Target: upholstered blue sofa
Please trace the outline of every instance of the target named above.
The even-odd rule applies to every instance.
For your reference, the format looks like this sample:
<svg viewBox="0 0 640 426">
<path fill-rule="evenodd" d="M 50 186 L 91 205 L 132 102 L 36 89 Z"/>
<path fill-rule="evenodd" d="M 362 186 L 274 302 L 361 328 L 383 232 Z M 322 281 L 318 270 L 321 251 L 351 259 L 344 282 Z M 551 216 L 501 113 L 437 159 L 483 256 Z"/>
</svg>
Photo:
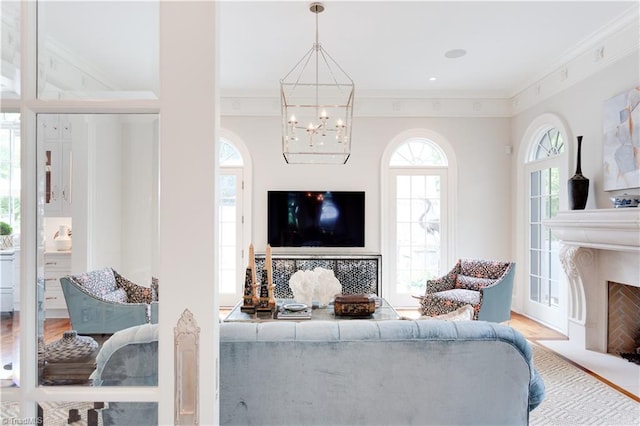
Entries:
<svg viewBox="0 0 640 426">
<path fill-rule="evenodd" d="M 251 425 L 385 425 L 469 424 L 515 425 L 528 423 L 529 412 L 541 403 L 545 395 L 544 383 L 532 364 L 532 352 L 529 344 L 519 332 L 508 326 L 481 321 L 399 320 L 383 321 L 344 320 L 330 321 L 247 323 L 220 323 L 220 424 Z M 147 325 L 120 331 L 105 342 L 97 358 L 97 368 L 92 377 L 95 385 L 157 385 L 157 370 L 151 371 L 148 364 L 157 362 L 157 342 L 153 335 L 156 325 Z M 103 424 L 157 424 L 157 412 L 151 404 L 137 404 L 126 408 L 110 406 L 103 411 Z"/>
</svg>

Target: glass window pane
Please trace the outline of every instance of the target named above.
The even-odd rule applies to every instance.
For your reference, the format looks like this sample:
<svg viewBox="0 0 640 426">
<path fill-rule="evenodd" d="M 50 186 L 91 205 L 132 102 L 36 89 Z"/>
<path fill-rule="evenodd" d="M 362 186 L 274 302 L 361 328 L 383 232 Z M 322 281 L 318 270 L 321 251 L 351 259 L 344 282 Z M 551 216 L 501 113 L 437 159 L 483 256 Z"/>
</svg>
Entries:
<svg viewBox="0 0 640 426">
<path fill-rule="evenodd" d="M 540 278 L 535 276 L 531 276 L 530 279 L 530 298 L 531 300 L 536 302 L 540 302 Z"/>
<path fill-rule="evenodd" d="M 0 76 L 1 98 L 6 99 L 17 99 L 20 95 L 20 68 L 21 64 L 20 55 L 20 11 L 21 1 L 2 1 L 0 4 L 0 16 L 1 22 L 0 29 L 1 55 L 2 65 L 0 68 L 1 74 Z"/>
<path fill-rule="evenodd" d="M 224 167 L 227 166 L 243 166 L 243 161 L 242 157 L 236 147 L 230 143 L 224 140 L 221 140 L 220 145 L 219 164 Z"/>
<path fill-rule="evenodd" d="M 159 1 L 39 1 L 38 6 L 38 97 L 42 99 L 102 99 L 117 98 L 156 99 L 159 93 Z"/>
<path fill-rule="evenodd" d="M 1 328 L 0 334 L 1 354 L 0 387 L 9 387 L 19 384 L 19 342 L 18 335 L 19 331 L 20 291 L 20 265 L 21 251 L 19 246 L 21 229 L 20 210 L 21 199 L 20 128 L 20 114 L 14 113 L 2 113 L 0 117 L 0 266 L 0 288 Z"/>
<path fill-rule="evenodd" d="M 412 204 L 410 200 L 404 199 L 398 199 L 396 203 L 396 218 L 398 222 L 407 222 L 411 220 L 411 212 L 410 208 L 411 204 Z"/>
<path fill-rule="evenodd" d="M 396 181 L 396 196 L 399 198 L 406 198 L 410 197 L 410 191 L 411 185 L 410 187 L 411 176 L 397 176 Z"/>
<path fill-rule="evenodd" d="M 75 366 L 73 378 L 66 364 L 75 360 L 59 348 L 68 340 L 63 333 L 75 330 L 79 336 L 72 338 L 78 348 L 91 345 L 86 335 L 101 336 L 94 341 L 100 345 L 116 332 L 131 327 L 157 321 L 157 305 L 149 306 L 150 288 L 155 280 L 161 285 L 162 280 L 157 274 L 158 189 L 159 185 L 158 114 L 38 114 L 36 118 L 38 209 L 38 234 L 42 236 L 38 241 L 38 339 L 45 349 L 40 356 L 48 360 L 40 376 L 40 384 L 52 385 L 85 384 L 93 370 L 92 363 L 84 361 Z M 84 274 L 87 284 L 100 280 L 100 292 L 90 285 L 82 285 L 82 279 L 62 281 L 62 276 Z M 54 206 L 47 204 L 45 193 L 50 188 L 54 194 L 49 198 L 61 201 Z M 67 247 L 60 245 L 61 236 L 67 234 Z M 134 299 L 141 299 L 140 303 L 129 304 Z"/>
<path fill-rule="evenodd" d="M 532 197 L 530 201 L 530 222 L 535 223 L 537 223 L 541 221 L 540 209 L 540 199 L 537 197 Z"/>
<path fill-rule="evenodd" d="M 531 274 L 540 276 L 540 251 L 536 250 L 530 250 L 530 268 Z"/>
<path fill-rule="evenodd" d="M 409 243 L 411 235 L 410 236 L 411 224 L 409 223 L 397 223 L 396 228 L 396 240 L 399 245 L 404 245 Z"/>
<path fill-rule="evenodd" d="M 417 175 L 419 176 L 411 176 L 411 197 L 415 199 L 416 198 L 424 198 L 426 193 L 426 181 L 425 176 Z"/>
<path fill-rule="evenodd" d="M 447 166 L 446 157 L 439 147 L 432 142 L 426 139 L 414 139 L 399 146 L 395 151 L 390 160 L 390 166 Z"/>
<path fill-rule="evenodd" d="M 541 237 L 540 233 L 541 225 L 539 224 L 531 224 L 530 227 L 530 247 L 534 249 L 541 249 L 542 247 Z"/>
</svg>

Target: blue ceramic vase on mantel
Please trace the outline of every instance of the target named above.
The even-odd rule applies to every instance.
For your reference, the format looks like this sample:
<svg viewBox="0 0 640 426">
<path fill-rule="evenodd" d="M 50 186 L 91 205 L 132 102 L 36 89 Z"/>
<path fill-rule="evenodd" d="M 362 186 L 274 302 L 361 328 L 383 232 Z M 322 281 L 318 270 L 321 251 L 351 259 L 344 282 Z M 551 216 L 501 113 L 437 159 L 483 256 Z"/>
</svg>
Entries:
<svg viewBox="0 0 640 426">
<path fill-rule="evenodd" d="M 578 149 L 577 150 L 577 158 L 576 173 L 568 181 L 568 194 L 569 208 L 572 210 L 581 210 L 585 208 L 588 196 L 589 184 L 589 179 L 582 174 L 581 167 L 581 152 L 582 136 L 577 136 Z"/>
</svg>

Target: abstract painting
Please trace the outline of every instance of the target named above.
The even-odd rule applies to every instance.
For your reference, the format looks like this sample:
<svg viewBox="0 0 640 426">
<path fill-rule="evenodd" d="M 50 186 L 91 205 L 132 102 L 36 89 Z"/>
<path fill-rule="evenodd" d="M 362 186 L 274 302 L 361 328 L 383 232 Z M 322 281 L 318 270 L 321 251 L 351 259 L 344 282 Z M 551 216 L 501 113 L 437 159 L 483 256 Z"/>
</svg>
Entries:
<svg viewBox="0 0 640 426">
<path fill-rule="evenodd" d="M 640 188 L 640 87 L 636 87 L 605 101 L 604 108 L 603 161 L 604 191 L 610 191 L 633 188 Z"/>
</svg>

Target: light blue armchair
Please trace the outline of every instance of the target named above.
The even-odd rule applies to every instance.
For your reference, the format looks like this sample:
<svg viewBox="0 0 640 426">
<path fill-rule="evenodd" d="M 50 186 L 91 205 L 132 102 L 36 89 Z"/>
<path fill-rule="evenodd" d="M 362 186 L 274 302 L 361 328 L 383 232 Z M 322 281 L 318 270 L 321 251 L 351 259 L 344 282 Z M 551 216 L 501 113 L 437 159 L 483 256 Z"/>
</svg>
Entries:
<svg viewBox="0 0 640 426">
<path fill-rule="evenodd" d="M 126 279 L 111 268 L 104 268 L 95 271 L 62 277 L 60 280 L 70 318 L 72 328 L 79 334 L 112 334 L 125 328 L 157 321 L 158 304 L 155 291 L 150 287 L 140 286 Z"/>
<path fill-rule="evenodd" d="M 501 322 L 510 320 L 512 295 L 515 271 L 515 263 L 488 260 L 468 259 L 460 259 L 452 269 L 445 275 L 436 279 L 427 281 L 425 295 L 415 297 L 420 299 L 420 308 L 422 315 L 433 316 L 444 314 L 455 310 L 465 305 L 472 305 L 474 309 L 474 319 L 495 322 Z"/>
</svg>

